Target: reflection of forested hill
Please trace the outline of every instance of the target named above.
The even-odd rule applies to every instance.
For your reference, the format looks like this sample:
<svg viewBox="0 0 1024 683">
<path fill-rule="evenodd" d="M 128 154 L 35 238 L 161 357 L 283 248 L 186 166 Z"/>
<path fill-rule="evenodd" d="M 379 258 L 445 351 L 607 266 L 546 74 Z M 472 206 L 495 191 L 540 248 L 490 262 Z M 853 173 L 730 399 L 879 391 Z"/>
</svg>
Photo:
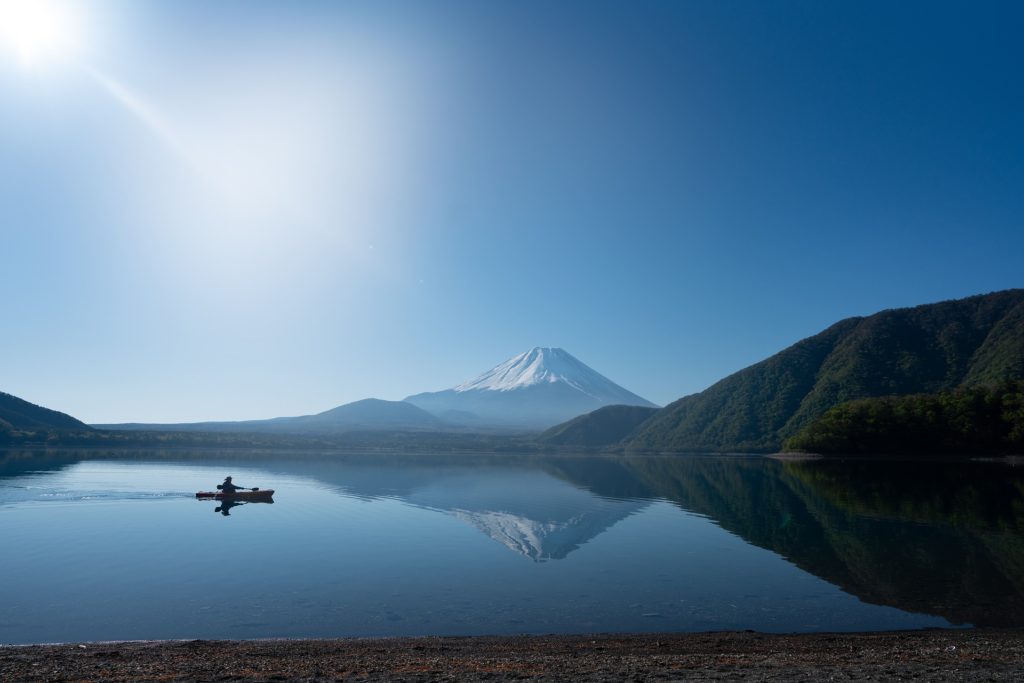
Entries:
<svg viewBox="0 0 1024 683">
<path fill-rule="evenodd" d="M 948 463 L 926 467 L 895 463 L 885 466 L 873 462 L 860 469 L 856 464 L 822 462 L 787 465 L 784 476 L 825 530 L 827 541 L 846 564 L 848 575 L 834 578 L 837 583 L 863 599 L 941 615 L 955 621 L 997 626 L 1024 625 L 1024 511 L 1020 504 L 1021 474 L 1007 467 Z"/>
<path fill-rule="evenodd" d="M 709 516 L 724 528 L 757 545 L 773 551 L 819 577 L 868 602 L 942 616 L 955 622 L 994 626 L 1024 626 L 1024 473 L 999 465 L 940 463 L 905 465 L 899 463 L 793 462 L 784 464 L 770 460 L 690 458 L 629 458 L 623 462 L 635 481 L 646 484 L 652 494 L 671 500 L 685 509 Z"/>
<path fill-rule="evenodd" d="M 31 472 L 46 471 L 56 471 L 79 461 L 80 458 L 70 457 L 66 454 L 43 451 L 15 450 L 0 450 L 0 479 L 17 477 Z"/>
</svg>

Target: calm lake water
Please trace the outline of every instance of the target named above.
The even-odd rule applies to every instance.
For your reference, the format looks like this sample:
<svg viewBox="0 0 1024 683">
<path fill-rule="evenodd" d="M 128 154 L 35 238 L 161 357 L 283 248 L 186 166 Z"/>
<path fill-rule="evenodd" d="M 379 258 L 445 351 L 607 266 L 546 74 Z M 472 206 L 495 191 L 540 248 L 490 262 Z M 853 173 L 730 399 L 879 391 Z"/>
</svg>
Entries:
<svg viewBox="0 0 1024 683">
<path fill-rule="evenodd" d="M 880 630 L 965 625 L 1024 625 L 1024 469 L 996 463 L 781 462 L 759 458 L 631 458 L 347 455 L 317 456 L 251 453 L 121 453 L 84 459 L 69 454 L 0 452 L 0 644 L 83 640 L 740 630 L 776 631 Z M 242 485 L 276 489 L 273 504 L 251 503 L 217 511 L 219 503 L 194 500 L 194 491 L 211 489 L 230 473 Z"/>
</svg>

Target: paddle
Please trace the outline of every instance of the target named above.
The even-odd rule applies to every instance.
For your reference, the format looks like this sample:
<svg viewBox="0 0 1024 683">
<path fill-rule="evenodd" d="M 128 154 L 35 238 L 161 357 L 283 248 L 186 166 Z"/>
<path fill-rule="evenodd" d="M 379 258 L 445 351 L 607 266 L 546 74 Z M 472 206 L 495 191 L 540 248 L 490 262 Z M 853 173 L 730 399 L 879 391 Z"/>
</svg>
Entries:
<svg viewBox="0 0 1024 683">
<path fill-rule="evenodd" d="M 240 490 L 249 490 L 254 492 L 259 491 L 259 487 L 250 488 L 252 489 L 247 489 L 244 487 L 239 487 Z M 220 484 L 215 487 L 219 490 L 222 490 L 224 485 Z"/>
</svg>

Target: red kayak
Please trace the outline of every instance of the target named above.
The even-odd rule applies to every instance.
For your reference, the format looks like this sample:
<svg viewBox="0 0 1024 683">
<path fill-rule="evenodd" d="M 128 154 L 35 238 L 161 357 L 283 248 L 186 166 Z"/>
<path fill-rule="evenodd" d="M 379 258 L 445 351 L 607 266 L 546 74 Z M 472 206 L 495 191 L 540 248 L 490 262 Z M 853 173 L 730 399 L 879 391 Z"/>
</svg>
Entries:
<svg viewBox="0 0 1024 683">
<path fill-rule="evenodd" d="M 218 492 L 196 492 L 196 499 L 217 500 L 265 501 L 273 498 L 274 490 L 267 490 L 245 491 L 240 490 L 230 493 Z"/>
</svg>

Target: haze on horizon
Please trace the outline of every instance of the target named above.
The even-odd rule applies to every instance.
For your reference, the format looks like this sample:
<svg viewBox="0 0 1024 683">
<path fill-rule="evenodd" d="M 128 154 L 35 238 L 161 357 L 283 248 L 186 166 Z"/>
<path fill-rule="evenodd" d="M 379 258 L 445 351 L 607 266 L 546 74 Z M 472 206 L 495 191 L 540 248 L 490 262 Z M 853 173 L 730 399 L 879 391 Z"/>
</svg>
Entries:
<svg viewBox="0 0 1024 683">
<path fill-rule="evenodd" d="M 36 0 L 62 17 L 59 32 L 40 18 L 30 40 L 10 27 L 20 0 L 0 2 L 0 287 L 6 307 L 0 340 L 0 390 L 95 423 L 249 419 L 313 413 L 366 397 L 392 399 L 454 386 L 533 346 L 560 346 L 608 378 L 659 405 L 692 393 L 845 317 L 1020 286 L 1024 245 L 1024 96 L 1019 87 L 1024 7 L 1017 3 L 638 2 L 625 5 L 585 3 L 361 2 Z"/>
</svg>

